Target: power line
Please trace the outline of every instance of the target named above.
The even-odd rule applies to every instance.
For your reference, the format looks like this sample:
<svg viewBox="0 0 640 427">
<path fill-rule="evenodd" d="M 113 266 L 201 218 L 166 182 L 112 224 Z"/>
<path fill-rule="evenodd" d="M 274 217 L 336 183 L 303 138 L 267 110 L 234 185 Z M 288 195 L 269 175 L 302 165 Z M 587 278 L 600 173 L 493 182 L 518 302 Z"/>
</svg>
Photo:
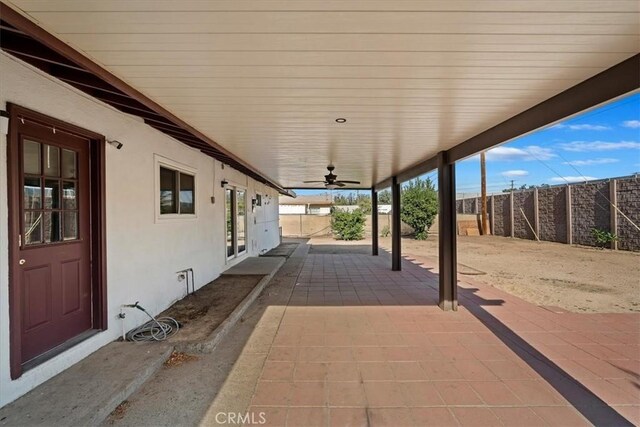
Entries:
<svg viewBox="0 0 640 427">
<path fill-rule="evenodd" d="M 636 224 L 627 216 L 614 204 L 596 187 L 596 191 L 602 195 L 606 201 L 618 212 L 626 219 L 640 232 L 640 227 Z M 572 184 L 566 178 L 542 160 L 529 151 L 527 150 L 523 150 L 525 151 L 541 163 L 551 171 L 563 180 L 568 184 Z M 593 202 L 604 211 L 608 212 L 609 210 L 601 205 L 596 201 Z M 581 176 L 585 179 L 584 175 Z M 586 178 L 585 181 L 589 181 Z M 579 171 L 576 172 L 580 173 Z"/>
<path fill-rule="evenodd" d="M 596 187 L 596 191 L 601 194 L 610 205 L 614 207 L 615 210 L 631 223 L 634 227 L 640 231 L 640 227 L 637 225 L 625 214 L 603 193 Z M 567 164 L 586 181 L 589 181 L 584 174 L 580 171 L 572 164 L 559 153 L 558 154 L 565 162 Z"/>
</svg>

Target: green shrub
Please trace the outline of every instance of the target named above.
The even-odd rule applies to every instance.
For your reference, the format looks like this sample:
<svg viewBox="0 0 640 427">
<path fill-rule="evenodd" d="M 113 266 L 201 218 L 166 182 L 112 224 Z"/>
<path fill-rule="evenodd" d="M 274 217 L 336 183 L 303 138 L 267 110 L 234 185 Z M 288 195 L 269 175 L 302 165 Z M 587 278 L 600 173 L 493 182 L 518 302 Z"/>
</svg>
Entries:
<svg viewBox="0 0 640 427">
<path fill-rule="evenodd" d="M 402 189 L 401 200 L 401 218 L 403 222 L 412 227 L 415 232 L 414 236 L 416 240 L 425 240 L 428 235 L 428 230 L 431 226 L 438 211 L 438 196 L 432 181 L 428 178 L 424 180 L 418 178 L 410 182 Z"/>
<path fill-rule="evenodd" d="M 610 247 L 613 242 L 618 240 L 617 235 L 605 230 L 595 228 L 591 228 L 591 233 L 595 240 L 596 246 L 600 248 Z"/>
<path fill-rule="evenodd" d="M 380 232 L 380 236 L 383 237 L 387 237 L 391 235 L 390 229 L 388 225 L 385 225 Z"/>
<path fill-rule="evenodd" d="M 365 218 L 364 212 L 360 209 L 349 212 L 334 208 L 332 213 L 331 226 L 334 237 L 339 240 L 361 240 L 364 238 Z"/>
</svg>

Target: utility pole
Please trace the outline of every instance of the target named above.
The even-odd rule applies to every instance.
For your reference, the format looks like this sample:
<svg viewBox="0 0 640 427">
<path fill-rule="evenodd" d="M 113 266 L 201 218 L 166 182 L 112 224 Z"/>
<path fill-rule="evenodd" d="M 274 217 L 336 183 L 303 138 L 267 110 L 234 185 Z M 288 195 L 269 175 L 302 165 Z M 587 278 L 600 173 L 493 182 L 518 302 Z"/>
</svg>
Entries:
<svg viewBox="0 0 640 427">
<path fill-rule="evenodd" d="M 514 188 L 514 181 L 513 179 L 509 181 L 511 181 L 511 191 L 513 194 Z"/>
<path fill-rule="evenodd" d="M 481 176 L 481 231 L 483 236 L 489 234 L 489 228 L 487 210 L 487 202 L 486 179 L 486 158 L 485 153 L 483 150 L 480 154 Z"/>
</svg>

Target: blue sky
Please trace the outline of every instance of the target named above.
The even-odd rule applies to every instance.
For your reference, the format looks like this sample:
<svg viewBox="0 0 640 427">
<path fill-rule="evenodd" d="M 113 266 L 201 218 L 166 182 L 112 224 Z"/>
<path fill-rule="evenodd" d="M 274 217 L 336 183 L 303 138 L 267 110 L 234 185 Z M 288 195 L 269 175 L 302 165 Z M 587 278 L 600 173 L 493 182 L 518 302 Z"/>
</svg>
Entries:
<svg viewBox="0 0 640 427">
<path fill-rule="evenodd" d="M 514 185 L 566 184 L 572 182 L 629 175 L 640 171 L 640 94 L 634 94 L 548 127 L 511 141 L 487 152 L 487 186 L 489 192 L 498 192 L 510 186 L 510 180 L 514 179 Z M 457 193 L 479 193 L 479 178 L 480 168 L 478 155 L 457 163 Z"/>
<path fill-rule="evenodd" d="M 634 94 L 519 138 L 513 140 L 487 152 L 487 191 L 499 193 L 502 189 L 510 187 L 512 178 L 516 187 L 523 185 L 557 184 L 629 175 L 640 171 L 640 94 Z M 472 195 L 480 192 L 480 174 L 479 155 L 457 162 L 456 170 L 457 192 Z M 310 191 L 298 190 L 298 194 L 320 193 L 327 190 L 314 190 Z M 426 175 L 435 178 L 435 171 Z"/>
</svg>

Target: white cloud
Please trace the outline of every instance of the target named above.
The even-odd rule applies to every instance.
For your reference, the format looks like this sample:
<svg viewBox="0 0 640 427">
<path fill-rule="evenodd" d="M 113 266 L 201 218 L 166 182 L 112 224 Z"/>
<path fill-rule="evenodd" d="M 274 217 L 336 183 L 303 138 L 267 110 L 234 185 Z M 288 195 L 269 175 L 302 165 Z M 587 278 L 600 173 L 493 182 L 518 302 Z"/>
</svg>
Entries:
<svg viewBox="0 0 640 427">
<path fill-rule="evenodd" d="M 505 177 L 521 177 L 528 176 L 529 172 L 525 170 L 510 170 L 500 173 Z"/>
<path fill-rule="evenodd" d="M 609 164 L 619 162 L 619 159 L 611 158 L 597 158 L 599 159 L 576 160 L 565 162 L 562 163 L 566 165 L 577 166 L 589 166 L 594 165 Z"/>
<path fill-rule="evenodd" d="M 543 160 L 548 160 L 556 156 L 551 149 L 538 146 L 529 146 L 521 148 L 501 146 L 487 151 L 486 155 L 487 161 L 520 161 Z"/>
<path fill-rule="evenodd" d="M 632 128 L 640 128 L 640 120 L 627 120 L 629 121 L 624 121 L 622 125 L 625 127 Z"/>
<path fill-rule="evenodd" d="M 470 156 L 465 158 L 459 162 L 464 162 L 479 161 L 480 155 L 481 154 L 477 154 Z"/>
<path fill-rule="evenodd" d="M 552 126 L 552 128 L 564 129 L 575 130 L 583 130 L 600 131 L 612 129 L 608 126 L 601 125 L 583 124 L 572 124 L 568 125 L 560 123 L 556 125 Z"/>
<path fill-rule="evenodd" d="M 640 149 L 640 142 L 632 141 L 606 142 L 608 141 L 571 141 L 573 142 L 559 144 L 559 147 L 566 151 L 578 152 L 599 151 L 607 151 L 625 149 Z"/>
<path fill-rule="evenodd" d="M 550 179 L 551 182 L 558 183 L 565 183 L 570 182 L 568 183 L 581 182 L 588 181 L 597 179 L 597 178 L 589 176 L 564 176 L 562 177 L 554 177 Z"/>
</svg>

